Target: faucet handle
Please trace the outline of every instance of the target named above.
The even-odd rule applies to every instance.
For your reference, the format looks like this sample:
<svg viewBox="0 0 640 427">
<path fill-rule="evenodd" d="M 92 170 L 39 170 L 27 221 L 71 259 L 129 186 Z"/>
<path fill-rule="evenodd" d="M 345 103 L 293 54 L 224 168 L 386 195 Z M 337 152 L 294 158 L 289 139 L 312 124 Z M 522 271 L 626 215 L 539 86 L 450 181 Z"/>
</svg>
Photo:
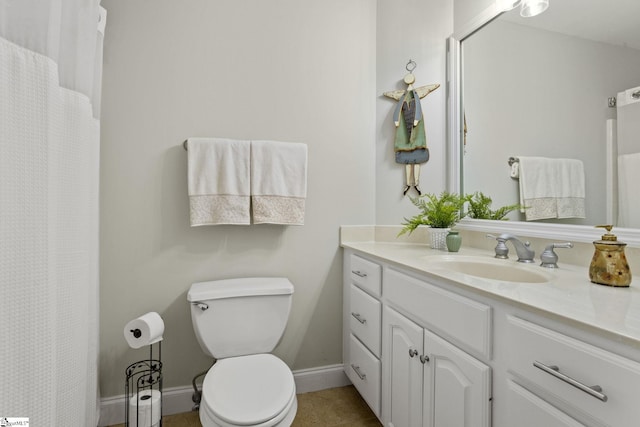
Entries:
<svg viewBox="0 0 640 427">
<path fill-rule="evenodd" d="M 553 249 L 558 248 L 571 248 L 574 246 L 570 241 L 565 243 L 554 243 L 547 245 L 545 249 L 540 256 L 541 260 L 541 266 L 548 268 L 558 268 L 557 262 L 558 260 L 558 256 Z"/>
<path fill-rule="evenodd" d="M 497 240 L 498 242 L 495 248 L 495 258 L 504 259 L 508 259 L 508 255 L 509 249 L 506 245 L 506 241 L 498 236 L 493 235 L 488 233 L 485 237 L 490 238 Z"/>
</svg>

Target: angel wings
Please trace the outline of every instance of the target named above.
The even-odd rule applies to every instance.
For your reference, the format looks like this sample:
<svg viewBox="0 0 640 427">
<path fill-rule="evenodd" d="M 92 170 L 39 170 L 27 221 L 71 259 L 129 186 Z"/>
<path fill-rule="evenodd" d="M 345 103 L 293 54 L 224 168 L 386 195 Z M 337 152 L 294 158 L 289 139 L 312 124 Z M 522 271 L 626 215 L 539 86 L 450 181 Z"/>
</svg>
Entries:
<svg viewBox="0 0 640 427">
<path fill-rule="evenodd" d="M 418 95 L 420 99 L 424 98 L 427 95 L 440 87 L 440 84 L 432 84 L 423 86 L 413 89 Z M 397 90 L 393 91 L 383 92 L 384 97 L 385 96 L 396 100 L 400 100 L 405 94 L 407 90 Z"/>
</svg>

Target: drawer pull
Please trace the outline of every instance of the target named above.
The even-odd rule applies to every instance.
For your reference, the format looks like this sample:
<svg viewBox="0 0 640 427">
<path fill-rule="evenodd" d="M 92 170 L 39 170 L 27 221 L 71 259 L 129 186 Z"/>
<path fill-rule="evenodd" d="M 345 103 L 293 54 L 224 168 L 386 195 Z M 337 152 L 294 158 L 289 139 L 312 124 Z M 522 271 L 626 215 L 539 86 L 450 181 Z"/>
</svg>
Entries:
<svg viewBox="0 0 640 427">
<path fill-rule="evenodd" d="M 409 352 L 409 356 L 412 358 L 416 356 L 417 354 L 418 356 L 418 351 L 415 349 L 411 349 L 410 347 Z"/>
<path fill-rule="evenodd" d="M 364 324 L 366 323 L 366 319 L 365 319 L 358 313 L 352 312 L 351 315 L 362 324 Z"/>
<path fill-rule="evenodd" d="M 421 355 L 420 358 L 421 363 L 424 364 L 425 364 L 425 363 L 430 361 L 430 357 L 429 359 L 428 355 Z"/>
<path fill-rule="evenodd" d="M 362 278 L 366 278 L 367 276 L 367 274 L 358 270 L 352 270 L 352 273 Z"/>
<path fill-rule="evenodd" d="M 360 368 L 360 367 L 353 364 L 351 364 L 351 366 L 352 368 L 361 380 L 365 380 L 366 378 L 366 374 L 361 373 Z"/>
<path fill-rule="evenodd" d="M 598 385 L 588 386 L 560 372 L 559 367 L 557 366 L 549 366 L 537 361 L 534 361 L 533 366 L 540 369 L 549 374 L 573 386 L 598 399 L 604 402 L 608 401 L 608 397 L 602 392 L 602 388 Z"/>
</svg>

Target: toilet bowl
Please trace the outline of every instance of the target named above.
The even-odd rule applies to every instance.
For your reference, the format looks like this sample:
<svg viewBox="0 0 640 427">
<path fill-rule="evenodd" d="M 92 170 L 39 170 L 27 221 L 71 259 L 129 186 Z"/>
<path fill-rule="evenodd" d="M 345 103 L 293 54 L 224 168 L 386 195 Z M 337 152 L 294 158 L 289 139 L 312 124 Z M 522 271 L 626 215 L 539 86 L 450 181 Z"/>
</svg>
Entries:
<svg viewBox="0 0 640 427">
<path fill-rule="evenodd" d="M 203 382 L 199 416 L 203 427 L 234 427 L 239 426 L 266 427 L 287 427 L 291 425 L 297 411 L 297 402 L 294 378 L 290 369 L 283 361 L 270 353 L 275 347 L 283 335 L 290 311 L 293 290 L 293 286 L 286 278 L 243 278 L 195 283 L 190 288 L 187 298 L 191 305 L 192 320 L 196 337 L 204 352 L 217 360 L 207 373 Z"/>
<path fill-rule="evenodd" d="M 297 406 L 293 376 L 287 365 L 275 356 L 268 354 L 258 354 L 224 359 L 217 362 L 206 375 L 203 385 L 200 407 L 200 418 L 203 426 L 258 426 L 262 427 L 289 426 L 296 414 Z"/>
</svg>

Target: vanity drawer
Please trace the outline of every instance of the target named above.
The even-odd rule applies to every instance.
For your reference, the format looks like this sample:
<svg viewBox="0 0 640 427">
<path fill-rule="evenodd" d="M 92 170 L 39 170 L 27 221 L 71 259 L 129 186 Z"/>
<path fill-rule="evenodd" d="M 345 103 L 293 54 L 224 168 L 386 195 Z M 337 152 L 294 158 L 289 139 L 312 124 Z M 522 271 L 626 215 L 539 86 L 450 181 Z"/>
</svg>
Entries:
<svg viewBox="0 0 640 427">
<path fill-rule="evenodd" d="M 490 359 L 491 355 L 491 307 L 391 269 L 385 272 L 385 295 L 389 302 L 414 316 L 422 326 L 432 330 L 440 335 L 456 342 L 458 346 Z"/>
<path fill-rule="evenodd" d="M 380 361 L 359 342 L 352 334 L 350 337 L 350 351 L 351 357 L 350 366 L 347 366 L 348 377 L 372 410 L 378 417 L 380 413 L 380 376 L 381 368 Z"/>
<path fill-rule="evenodd" d="M 626 426 L 640 419 L 640 406 L 637 401 L 640 390 L 640 364 L 573 338 L 513 316 L 507 316 L 507 337 L 509 345 L 507 361 L 508 369 L 515 376 L 516 382 L 519 377 L 535 385 L 535 389 L 540 391 L 541 397 L 566 403 L 579 414 L 583 413 L 600 420 L 607 425 L 616 426 Z M 599 386 L 602 390 L 595 390 L 594 386 Z"/>
<path fill-rule="evenodd" d="M 350 315 L 350 324 L 351 332 L 362 341 L 367 348 L 379 358 L 381 351 L 381 303 L 377 300 L 354 285 L 351 285 L 351 297 L 350 302 L 351 306 Z"/>
<path fill-rule="evenodd" d="M 373 295 L 379 297 L 381 294 L 381 267 L 377 264 L 362 258 L 356 255 L 351 255 L 350 263 L 351 273 L 351 278 L 352 282 Z"/>
<path fill-rule="evenodd" d="M 509 391 L 506 404 L 506 413 L 507 425 L 511 426 L 526 427 L 586 427 L 586 426 L 517 384 L 511 380 L 507 380 L 507 387 Z"/>
</svg>

